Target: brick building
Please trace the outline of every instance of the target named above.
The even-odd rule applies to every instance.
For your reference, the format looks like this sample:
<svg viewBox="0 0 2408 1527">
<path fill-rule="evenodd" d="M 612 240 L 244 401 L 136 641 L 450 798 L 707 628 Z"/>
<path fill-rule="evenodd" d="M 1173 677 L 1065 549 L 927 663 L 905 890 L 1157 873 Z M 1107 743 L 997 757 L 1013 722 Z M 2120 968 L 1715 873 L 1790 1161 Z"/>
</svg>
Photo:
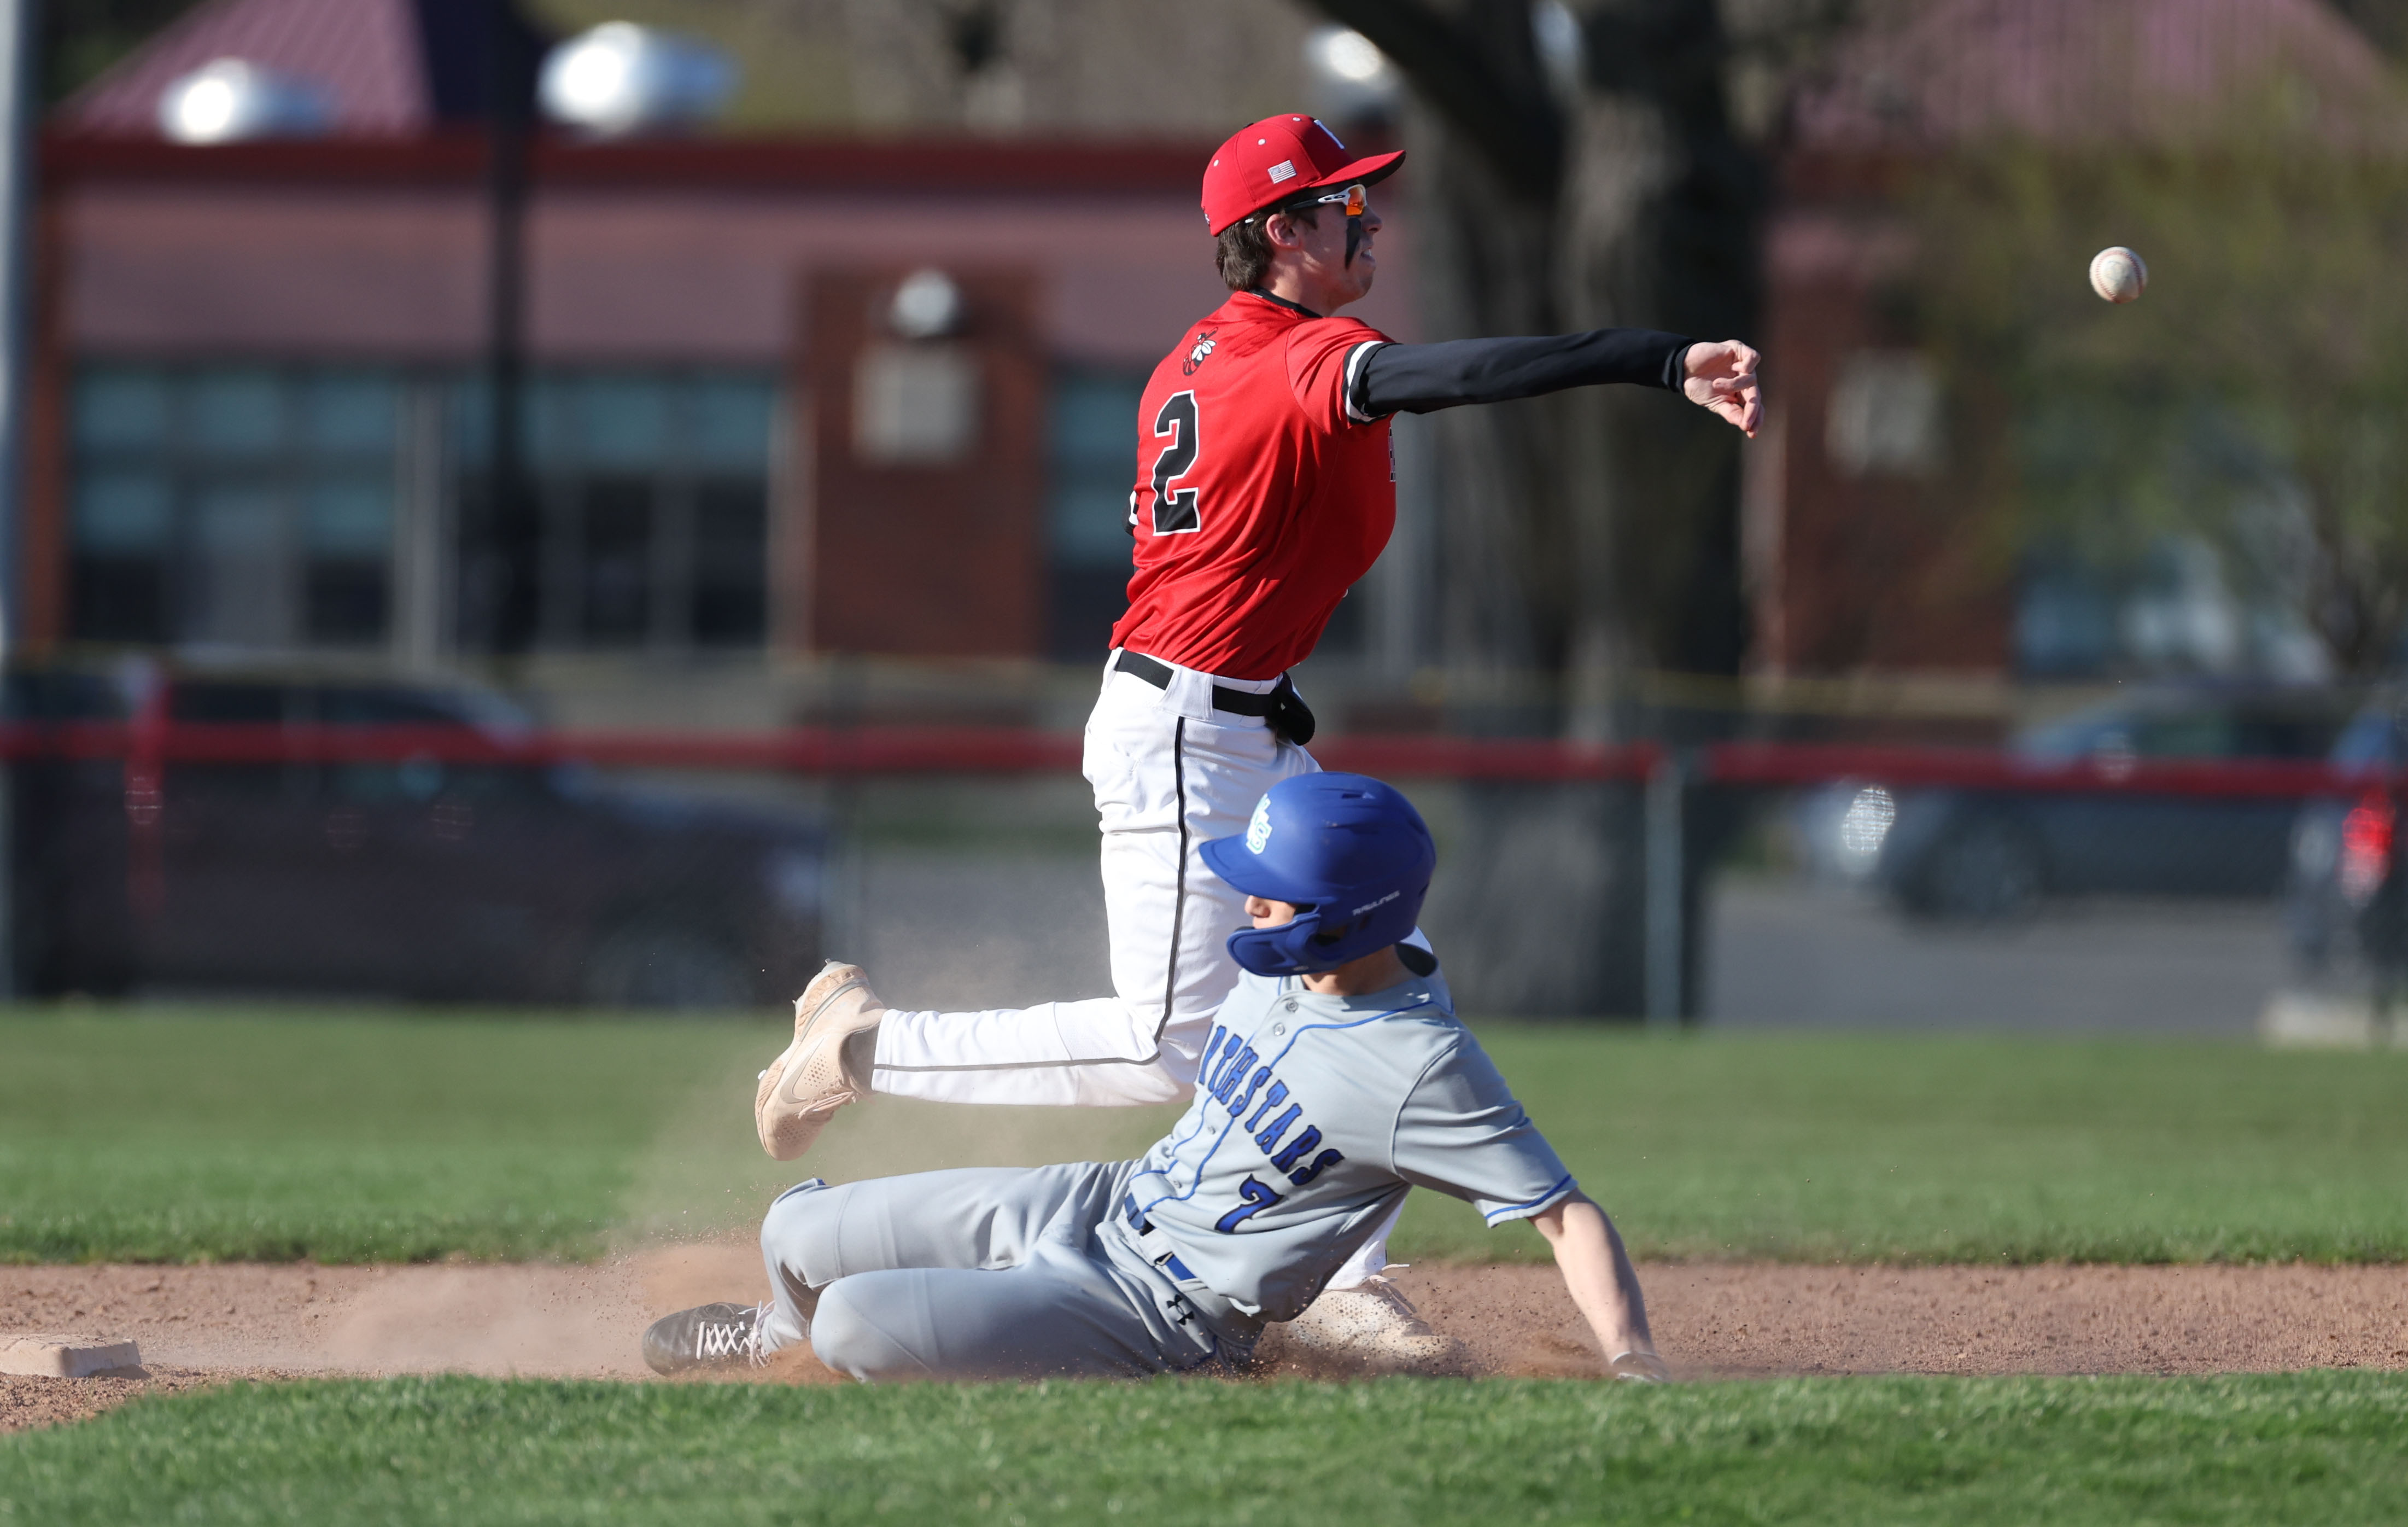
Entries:
<svg viewBox="0 0 2408 1527">
<path fill-rule="evenodd" d="M 528 463 L 541 511 L 538 658 L 750 666 L 832 653 L 1090 662 L 1120 604 L 1135 397 L 1152 363 L 1223 295 L 1195 200 L 1206 143 L 703 138 L 536 145 L 527 224 Z M 43 145 L 33 470 L 22 559 L 25 636 L 35 643 L 129 643 L 270 657 L 348 654 L 431 670 L 475 651 L 476 569 L 461 555 L 483 482 L 489 238 L 479 86 L 444 50 L 466 46 L 441 0 L 253 0 L 208 7 L 69 105 Z M 158 90 L 197 61 L 242 55 L 313 81 L 337 107 L 326 136 L 194 148 L 164 141 L 149 120 Z M 1397 258 L 1365 317 L 1410 331 L 1410 260 Z M 906 311 L 921 298 L 952 310 L 931 324 Z"/>
</svg>

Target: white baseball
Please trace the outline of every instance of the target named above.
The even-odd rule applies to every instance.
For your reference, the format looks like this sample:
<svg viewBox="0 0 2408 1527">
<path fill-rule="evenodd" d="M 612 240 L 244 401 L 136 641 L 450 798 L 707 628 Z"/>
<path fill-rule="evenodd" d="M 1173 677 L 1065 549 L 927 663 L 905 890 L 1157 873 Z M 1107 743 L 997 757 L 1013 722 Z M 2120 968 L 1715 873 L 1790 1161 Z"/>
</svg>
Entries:
<svg viewBox="0 0 2408 1527">
<path fill-rule="evenodd" d="M 2110 303 L 2124 304 L 2137 300 L 2143 293 L 2148 280 L 2145 263 L 2136 252 L 2120 245 L 2100 251 L 2089 265 L 2089 281 L 2098 295 Z"/>
</svg>

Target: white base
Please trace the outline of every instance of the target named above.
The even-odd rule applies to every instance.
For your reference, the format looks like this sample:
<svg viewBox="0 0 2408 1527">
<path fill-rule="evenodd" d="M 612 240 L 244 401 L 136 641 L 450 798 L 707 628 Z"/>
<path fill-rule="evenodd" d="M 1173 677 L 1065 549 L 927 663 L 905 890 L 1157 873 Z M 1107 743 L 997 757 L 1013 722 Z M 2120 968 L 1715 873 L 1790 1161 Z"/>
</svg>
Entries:
<svg viewBox="0 0 2408 1527">
<path fill-rule="evenodd" d="M 109 1342 L 98 1338 L 43 1333 L 0 1334 L 0 1374 L 73 1378 L 139 1367 L 140 1363 L 136 1344 L 131 1341 Z"/>
<path fill-rule="evenodd" d="M 2395 1015 L 2378 1012 L 2370 999 L 2280 991 L 2270 999 L 2259 1018 L 2259 1036 L 2269 1046 L 2293 1048 L 2375 1049 L 2386 1044 L 2408 1049 L 2408 1014 Z"/>
</svg>

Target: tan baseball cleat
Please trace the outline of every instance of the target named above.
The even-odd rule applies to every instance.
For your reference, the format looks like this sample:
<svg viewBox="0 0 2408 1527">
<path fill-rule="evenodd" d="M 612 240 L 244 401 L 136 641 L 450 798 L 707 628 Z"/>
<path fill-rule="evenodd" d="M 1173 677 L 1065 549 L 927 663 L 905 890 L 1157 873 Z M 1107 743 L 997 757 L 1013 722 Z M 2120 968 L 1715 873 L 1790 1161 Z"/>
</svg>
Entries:
<svg viewBox="0 0 2408 1527">
<path fill-rule="evenodd" d="M 786 1050 L 761 1073 L 755 1104 L 756 1130 L 764 1148 L 774 1160 L 790 1160 L 805 1154 L 838 1108 L 867 1095 L 871 1081 L 867 1066 L 848 1063 L 848 1041 L 878 1025 L 887 1008 L 867 987 L 865 972 L 855 965 L 830 960 L 796 1001 L 796 1036 Z"/>
<path fill-rule="evenodd" d="M 1306 1310 L 1283 1327 L 1289 1349 L 1320 1361 L 1340 1363 L 1351 1369 L 1383 1374 L 1457 1372 L 1466 1359 L 1461 1343 L 1432 1329 L 1393 1280 L 1375 1275 L 1361 1284 L 1343 1289 L 1325 1289 Z"/>
</svg>

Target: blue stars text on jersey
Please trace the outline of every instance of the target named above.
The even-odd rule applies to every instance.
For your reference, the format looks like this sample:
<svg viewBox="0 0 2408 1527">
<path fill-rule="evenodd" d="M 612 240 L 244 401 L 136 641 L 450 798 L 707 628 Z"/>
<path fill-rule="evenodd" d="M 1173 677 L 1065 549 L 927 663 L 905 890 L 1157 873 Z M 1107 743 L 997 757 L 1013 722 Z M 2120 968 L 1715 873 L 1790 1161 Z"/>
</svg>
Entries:
<svg viewBox="0 0 2408 1527">
<path fill-rule="evenodd" d="M 1220 1103 L 1268 1159 L 1269 1173 L 1283 1174 L 1292 1188 L 1304 1188 L 1327 1168 L 1345 1159 L 1337 1148 L 1315 1150 L 1325 1137 L 1321 1129 L 1303 1119 L 1303 1102 L 1293 1100 L 1289 1085 L 1277 1077 L 1252 1044 L 1224 1026 L 1216 1026 L 1199 1065 L 1198 1090 Z M 1250 1174 L 1239 1183 L 1240 1203 L 1213 1222 L 1215 1231 L 1234 1234 L 1243 1222 L 1286 1196 Z"/>
</svg>

